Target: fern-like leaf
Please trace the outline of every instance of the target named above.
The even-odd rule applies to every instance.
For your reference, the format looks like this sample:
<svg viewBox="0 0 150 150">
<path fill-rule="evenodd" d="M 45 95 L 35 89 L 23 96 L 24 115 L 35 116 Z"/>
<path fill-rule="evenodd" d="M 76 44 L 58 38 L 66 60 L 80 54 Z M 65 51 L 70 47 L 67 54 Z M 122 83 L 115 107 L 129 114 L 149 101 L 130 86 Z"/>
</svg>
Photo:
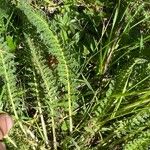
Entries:
<svg viewBox="0 0 150 150">
<path fill-rule="evenodd" d="M 53 139 L 54 144 L 54 148 L 57 149 L 56 140 L 56 134 L 55 127 L 56 129 L 55 121 L 54 116 L 55 118 L 54 105 L 52 104 L 56 103 L 57 99 L 56 89 L 55 82 L 56 82 L 54 77 L 52 73 L 48 67 L 48 66 L 44 65 L 46 64 L 40 53 L 37 52 L 33 44 L 33 43 L 29 37 L 28 36 L 27 41 L 31 51 L 32 61 L 38 74 L 41 76 L 43 83 L 41 86 L 46 90 L 44 90 L 46 99 L 46 104 L 49 106 L 52 125 Z M 38 95 L 38 91 L 36 89 L 36 91 Z"/>
<path fill-rule="evenodd" d="M 137 115 L 136 113 L 136 116 L 132 116 L 131 118 L 127 119 L 117 122 L 115 126 L 115 130 L 114 133 L 116 133 L 117 137 L 121 138 L 123 135 L 132 134 L 134 135 L 136 132 L 139 132 L 145 129 L 149 123 L 150 115 L 150 110 L 148 109 L 140 111 Z"/>
<path fill-rule="evenodd" d="M 148 130 L 146 131 L 141 133 L 141 135 L 140 135 L 135 139 L 131 141 L 130 141 L 124 146 L 124 150 L 148 150 L 150 147 L 150 130 Z"/>
<path fill-rule="evenodd" d="M 12 107 L 12 109 L 14 113 L 16 119 L 17 121 L 18 119 L 19 123 L 20 126 L 22 130 L 26 135 L 26 133 L 20 121 L 19 120 L 19 115 L 18 117 L 17 109 L 15 104 L 19 104 L 20 102 L 20 98 L 18 96 L 18 90 L 16 84 L 16 69 L 14 59 L 15 58 L 14 54 L 10 53 L 10 49 L 9 48 L 5 42 L 4 43 L 2 37 L 0 40 L 0 76 L 4 77 L 3 78 L 3 80 L 6 86 L 6 92 L 7 92 L 6 94 L 7 98 L 9 101 Z"/>
<path fill-rule="evenodd" d="M 50 53 L 55 56 L 58 61 L 58 65 L 57 70 L 58 70 L 59 78 L 61 82 L 65 87 L 65 89 L 67 92 L 68 105 L 69 117 L 70 131 L 71 133 L 73 129 L 72 116 L 72 109 L 74 96 L 76 84 L 75 83 L 75 77 L 76 79 L 75 71 L 77 67 L 77 64 L 73 56 L 66 50 L 62 48 L 57 37 L 50 29 L 48 24 L 44 18 L 37 13 L 36 12 L 34 9 L 25 2 L 23 0 L 19 2 L 17 7 L 24 12 L 24 13 L 31 24 L 36 27 L 37 31 L 40 35 L 40 37 L 48 48 L 49 53 Z"/>
</svg>

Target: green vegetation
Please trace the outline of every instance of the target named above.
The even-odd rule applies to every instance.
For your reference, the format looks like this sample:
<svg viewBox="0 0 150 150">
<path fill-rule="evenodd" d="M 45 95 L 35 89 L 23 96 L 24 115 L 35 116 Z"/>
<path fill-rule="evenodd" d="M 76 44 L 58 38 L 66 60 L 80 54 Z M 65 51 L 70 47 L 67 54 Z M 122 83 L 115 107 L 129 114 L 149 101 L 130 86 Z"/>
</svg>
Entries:
<svg viewBox="0 0 150 150">
<path fill-rule="evenodd" d="M 148 0 L 67 0 L 60 1 L 41 0 L 1 0 L 0 7 L 0 111 L 8 113 L 13 116 L 15 124 L 9 135 L 5 139 L 8 150 L 48 150 L 52 149 L 59 150 L 112 150 L 148 150 L 150 146 L 150 43 L 150 4 Z"/>
</svg>

